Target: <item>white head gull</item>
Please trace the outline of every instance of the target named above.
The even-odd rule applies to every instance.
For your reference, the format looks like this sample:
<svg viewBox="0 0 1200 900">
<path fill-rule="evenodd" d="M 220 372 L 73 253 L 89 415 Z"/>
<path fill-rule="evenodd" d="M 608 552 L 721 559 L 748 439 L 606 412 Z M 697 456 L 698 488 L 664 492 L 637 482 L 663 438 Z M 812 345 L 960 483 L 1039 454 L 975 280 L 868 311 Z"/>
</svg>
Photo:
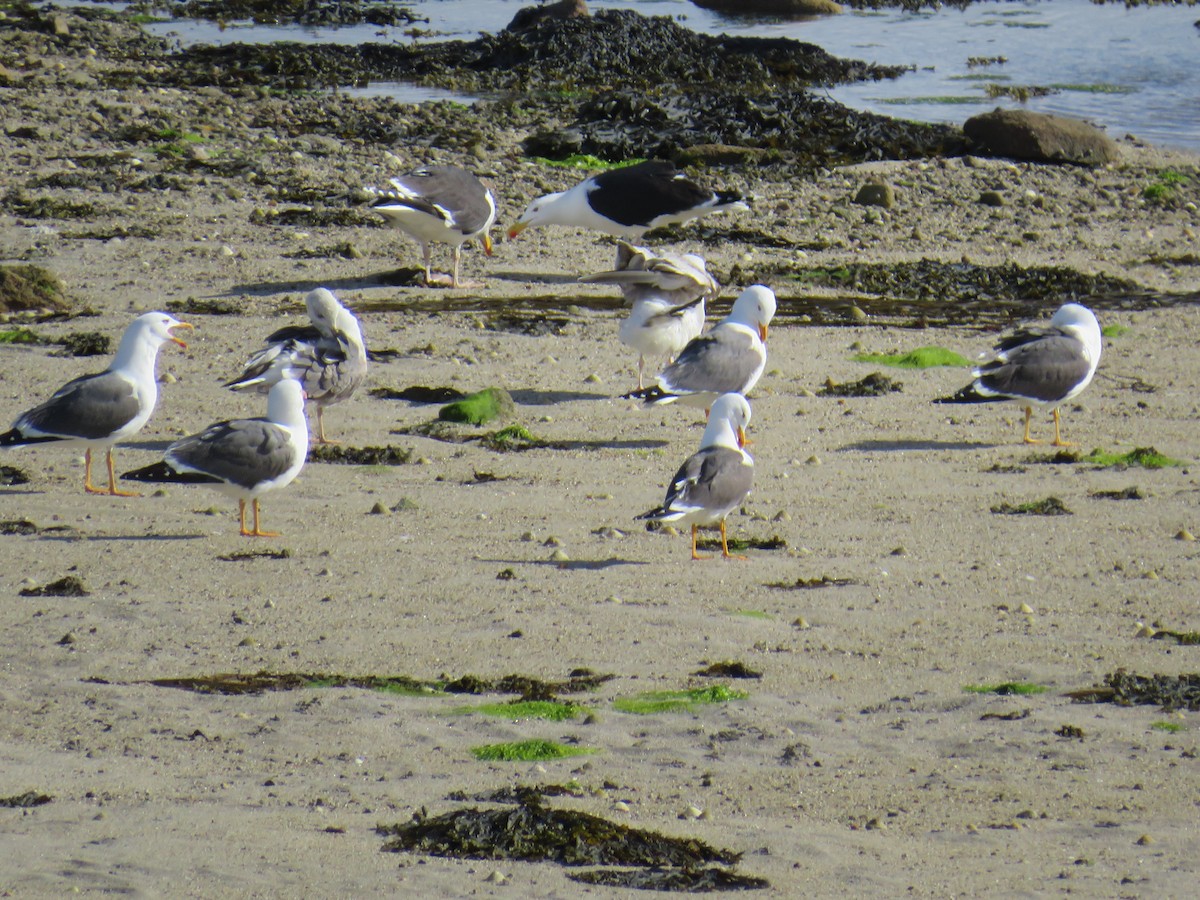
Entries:
<svg viewBox="0 0 1200 900">
<path fill-rule="evenodd" d="M 323 408 L 347 400 L 365 379 L 367 371 L 367 352 L 358 320 L 328 289 L 319 288 L 307 294 L 305 300 L 311 326 L 290 326 L 277 330 L 266 338 L 267 347 L 255 354 L 246 364 L 242 373 L 224 385 L 234 390 L 253 389 L 265 394 L 275 384 L 286 378 L 298 378 L 308 398 L 317 406 L 318 443 L 333 443 L 326 438 L 323 425 Z"/>
<path fill-rule="evenodd" d="M 285 379 L 270 388 L 266 418 L 240 419 L 215 423 L 199 433 L 184 438 L 170 445 L 163 460 L 150 466 L 126 473 L 123 477 L 144 482 L 205 484 L 227 495 L 237 497 L 239 502 L 240 532 L 243 536 L 278 536 L 277 532 L 262 531 L 260 527 L 259 498 L 263 493 L 285 487 L 295 479 L 306 461 L 309 441 L 304 411 L 304 393 L 299 381 Z M 246 501 L 252 501 L 253 530 L 246 528 Z"/>
<path fill-rule="evenodd" d="M 683 222 L 709 214 L 748 207 L 737 192 L 704 188 L 680 173 L 670 161 L 650 160 L 630 166 L 611 169 L 592 176 L 563 192 L 552 193 L 533 200 L 508 232 L 509 239 L 513 239 L 527 227 L 537 225 L 562 225 L 589 229 L 628 239 L 636 239 L 652 228 Z"/>
<path fill-rule="evenodd" d="M 976 380 L 952 396 L 938 399 L 937 403 L 972 403 L 1011 400 L 1022 404 L 1025 408 L 1024 443 L 1042 443 L 1030 436 L 1030 425 L 1034 407 L 1051 409 L 1054 422 L 1053 446 L 1072 446 L 1061 439 L 1059 406 L 1082 392 L 1092 381 L 1101 356 L 1102 338 L 1099 323 L 1091 310 L 1079 304 L 1069 303 L 1060 307 L 1050 320 L 1049 327 L 1026 327 L 1001 340 L 973 371 Z"/>
<path fill-rule="evenodd" d="M 77 378 L 60 387 L 48 400 L 19 416 L 9 431 L 0 435 L 0 448 L 43 443 L 85 447 L 85 490 L 89 493 L 105 493 L 118 496 L 138 496 L 117 488 L 112 453 L 115 444 L 136 434 L 148 421 L 155 407 L 158 393 L 155 370 L 158 351 L 167 340 L 186 349 L 186 343 L 171 333 L 173 329 L 194 327 L 160 311 L 140 315 L 126 329 L 114 358 L 106 371 Z M 93 486 L 91 478 L 92 450 L 105 449 L 109 481 L 107 491 Z"/>
<path fill-rule="evenodd" d="M 751 409 L 745 398 L 737 393 L 726 393 L 714 402 L 698 451 L 686 460 L 671 480 L 663 505 L 636 517 L 691 526 L 692 559 L 703 559 L 697 552 L 697 528 L 719 524 L 723 556 L 729 559 L 725 518 L 739 506 L 751 490 L 753 478 L 753 460 L 745 450 L 745 430 L 751 418 Z"/>
<path fill-rule="evenodd" d="M 643 388 L 646 357 L 664 357 L 671 362 L 689 341 L 702 332 L 706 316 L 705 300 L 717 294 L 718 285 L 708 272 L 703 258 L 694 254 L 657 254 L 649 249 L 619 240 L 615 269 L 581 277 L 579 282 L 616 284 L 632 307 L 630 314 L 619 326 L 618 335 L 620 342 L 638 351 L 638 389 Z"/>
<path fill-rule="evenodd" d="M 755 386 L 765 367 L 768 326 L 776 311 L 776 297 L 770 289 L 761 285 L 752 285 L 736 299 L 729 315 L 707 332 L 691 340 L 672 363 L 657 376 L 657 384 L 622 395 L 626 399 L 640 399 L 649 405 L 677 402 L 686 405 L 708 409 L 720 394 L 732 393 L 746 394 Z"/>
<path fill-rule="evenodd" d="M 497 216 L 494 195 L 474 174 L 457 166 L 437 165 L 418 168 L 405 175 L 390 179 L 390 188 L 381 189 L 368 188 L 378 196 L 371 209 L 386 219 L 389 224 L 407 233 L 422 244 L 426 284 L 448 284 L 453 287 L 466 286 L 459 279 L 461 244 L 478 237 L 487 255 L 492 254 L 492 244 L 488 231 Z M 430 270 L 433 243 L 450 244 L 453 248 L 453 271 L 448 281 L 443 277 L 435 280 Z"/>
</svg>

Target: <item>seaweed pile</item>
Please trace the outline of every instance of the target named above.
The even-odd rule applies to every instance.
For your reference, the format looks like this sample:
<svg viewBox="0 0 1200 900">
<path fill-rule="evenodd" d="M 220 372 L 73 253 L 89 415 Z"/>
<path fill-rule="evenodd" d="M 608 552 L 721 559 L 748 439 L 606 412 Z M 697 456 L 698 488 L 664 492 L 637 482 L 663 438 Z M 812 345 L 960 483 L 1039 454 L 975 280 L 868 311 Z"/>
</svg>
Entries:
<svg viewBox="0 0 1200 900">
<path fill-rule="evenodd" d="M 912 123 L 856 111 L 810 93 L 810 87 L 898 77 L 905 69 L 836 58 L 817 46 L 788 39 L 712 36 L 694 32 L 665 17 L 648 17 L 629 10 L 603 10 L 592 16 L 564 19 L 545 17 L 524 28 L 510 28 L 474 40 L 405 45 L 367 43 L 356 46 L 325 45 L 314 55 L 311 45 L 285 42 L 261 45 L 190 46 L 170 56 L 150 76 L 140 59 L 135 76 L 179 87 L 253 87 L 300 91 L 384 81 L 406 81 L 505 98 L 504 103 L 538 102 L 559 109 L 570 124 L 534 135 L 524 146 L 527 153 L 559 158 L 582 152 L 610 159 L 674 155 L 692 145 L 720 144 L 758 148 L 810 167 L 882 158 L 915 158 L 963 151 L 967 145 L 959 128 Z"/>
</svg>

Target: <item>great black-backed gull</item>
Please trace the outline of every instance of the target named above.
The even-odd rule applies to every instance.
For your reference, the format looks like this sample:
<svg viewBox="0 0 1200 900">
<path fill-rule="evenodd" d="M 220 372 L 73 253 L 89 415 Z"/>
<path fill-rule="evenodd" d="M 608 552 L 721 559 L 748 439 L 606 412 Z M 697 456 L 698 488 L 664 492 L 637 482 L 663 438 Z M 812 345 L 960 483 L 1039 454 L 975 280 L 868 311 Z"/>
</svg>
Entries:
<svg viewBox="0 0 1200 900">
<path fill-rule="evenodd" d="M 612 169 L 594 175 L 565 191 L 546 195 L 532 201 L 508 232 L 509 239 L 513 239 L 527 227 L 537 225 L 562 225 L 590 229 L 627 239 L 638 239 L 651 228 L 688 221 L 694 218 L 722 211 L 747 208 L 740 194 L 734 191 L 707 189 L 690 180 L 668 161 L 652 160 L 629 166 Z"/>
</svg>

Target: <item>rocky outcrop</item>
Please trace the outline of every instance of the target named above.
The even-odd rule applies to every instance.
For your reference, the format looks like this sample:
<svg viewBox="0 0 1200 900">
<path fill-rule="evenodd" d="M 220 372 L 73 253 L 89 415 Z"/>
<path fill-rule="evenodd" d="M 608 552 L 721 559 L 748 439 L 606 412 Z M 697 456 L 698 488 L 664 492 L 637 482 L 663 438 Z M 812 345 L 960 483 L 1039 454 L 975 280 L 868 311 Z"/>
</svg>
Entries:
<svg viewBox="0 0 1200 900">
<path fill-rule="evenodd" d="M 1118 158 L 1119 152 L 1116 143 L 1098 128 L 1080 120 L 1022 110 L 996 110 L 969 118 L 962 127 L 968 138 L 979 146 L 977 151 L 991 155 L 1030 161 L 1068 163 L 1093 166 L 1106 164 Z"/>
</svg>

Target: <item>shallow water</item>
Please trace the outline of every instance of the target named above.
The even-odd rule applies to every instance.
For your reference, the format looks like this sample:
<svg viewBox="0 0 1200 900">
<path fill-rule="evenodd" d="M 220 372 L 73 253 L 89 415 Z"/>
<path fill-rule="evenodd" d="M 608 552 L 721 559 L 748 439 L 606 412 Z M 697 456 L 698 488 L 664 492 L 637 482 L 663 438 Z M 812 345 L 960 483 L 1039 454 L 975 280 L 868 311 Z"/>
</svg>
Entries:
<svg viewBox="0 0 1200 900">
<path fill-rule="evenodd" d="M 1128 133 L 1151 143 L 1200 150 L 1200 27 L 1200 7 L 1170 6 L 1128 9 L 1122 4 L 1095 5 L 1089 0 L 1030 0 L 1026 2 L 978 3 L 963 11 L 951 9 L 913 13 L 892 10 L 857 12 L 801 22 L 758 17 L 729 18 L 698 8 L 686 0 L 589 0 L 590 9 L 626 8 L 650 15 L 670 15 L 699 32 L 795 38 L 817 44 L 836 55 L 892 65 L 912 65 L 915 70 L 894 81 L 854 85 L 828 90 L 833 98 L 849 106 L 920 121 L 959 123 L 982 110 L 1022 105 L 1013 99 L 987 97 L 986 85 L 1056 87 L 1057 93 L 1027 101 L 1027 108 L 1089 119 L 1119 138 Z M 411 6 L 431 21 L 417 27 L 431 35 L 412 37 L 408 29 L 365 25 L 337 29 L 290 26 L 233 25 L 220 28 L 212 23 L 180 21 L 148 26 L 151 31 L 190 43 L 254 43 L 293 39 L 318 43 L 408 42 L 413 40 L 472 39 L 482 32 L 502 29 L 528 0 L 424 0 Z M 394 96 L 407 103 L 452 96 L 448 93 L 401 84 L 377 83 L 350 93 Z M 970 67 L 970 57 L 1006 57 L 1005 64 Z"/>
</svg>

